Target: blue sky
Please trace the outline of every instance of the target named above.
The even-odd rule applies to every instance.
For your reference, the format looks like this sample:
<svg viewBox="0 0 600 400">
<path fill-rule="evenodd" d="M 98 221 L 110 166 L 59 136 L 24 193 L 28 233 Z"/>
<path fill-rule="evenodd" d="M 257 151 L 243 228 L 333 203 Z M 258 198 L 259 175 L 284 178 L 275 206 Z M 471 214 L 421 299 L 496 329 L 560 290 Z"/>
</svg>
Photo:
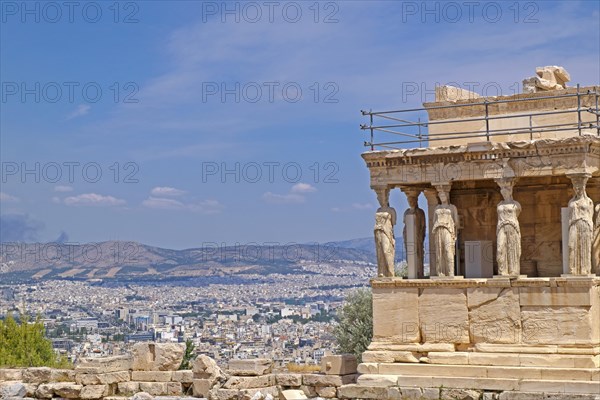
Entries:
<svg viewBox="0 0 600 400">
<path fill-rule="evenodd" d="M 0 69 L 2 88 L 0 128 L 2 240 L 91 242 L 107 240 L 131 240 L 171 248 L 199 247 L 204 243 L 318 242 L 371 236 L 376 199 L 369 187 L 368 172 L 360 156 L 367 135 L 359 130 L 361 109 L 393 109 L 413 107 L 431 99 L 435 84 L 474 85 L 479 94 L 513 94 L 524 78 L 534 75 L 535 66 L 562 65 L 570 72 L 573 84 L 591 85 L 600 83 L 600 2 L 478 2 L 472 9 L 463 2 L 342 1 L 338 2 L 205 2 L 198 1 L 76 2 L 71 10 L 61 2 L 1 2 Z M 392 193 L 392 203 L 401 213 L 406 203 L 401 192 Z M 406 87 L 419 87 L 418 93 L 407 94 Z"/>
</svg>

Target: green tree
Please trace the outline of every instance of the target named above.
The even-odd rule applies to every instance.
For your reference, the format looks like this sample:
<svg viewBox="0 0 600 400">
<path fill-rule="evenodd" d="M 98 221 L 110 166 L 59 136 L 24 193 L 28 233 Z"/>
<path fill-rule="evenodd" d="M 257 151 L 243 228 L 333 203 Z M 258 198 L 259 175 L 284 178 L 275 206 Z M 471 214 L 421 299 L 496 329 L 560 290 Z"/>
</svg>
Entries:
<svg viewBox="0 0 600 400">
<path fill-rule="evenodd" d="M 34 322 L 30 322 L 29 316 L 23 314 L 20 318 L 20 323 L 16 322 L 13 317 L 9 314 L 5 321 L 0 321 L 0 367 L 38 367 L 43 366 L 64 368 L 69 366 L 68 361 L 64 358 L 57 355 L 54 350 L 51 341 L 45 337 L 45 329 L 43 324 L 38 317 Z"/>
<path fill-rule="evenodd" d="M 338 310 L 337 317 L 338 324 L 334 330 L 334 334 L 337 340 L 338 348 L 340 352 L 354 354 L 360 362 L 363 353 L 371 341 L 373 333 L 372 314 L 372 295 L 370 289 L 366 288 L 362 288 L 349 293 L 343 306 Z"/>
<path fill-rule="evenodd" d="M 186 348 L 184 356 L 181 364 L 179 368 L 179 370 L 188 370 L 192 368 L 191 362 L 195 359 L 195 355 L 194 353 L 195 347 L 193 343 L 189 338 L 186 342 Z"/>
</svg>

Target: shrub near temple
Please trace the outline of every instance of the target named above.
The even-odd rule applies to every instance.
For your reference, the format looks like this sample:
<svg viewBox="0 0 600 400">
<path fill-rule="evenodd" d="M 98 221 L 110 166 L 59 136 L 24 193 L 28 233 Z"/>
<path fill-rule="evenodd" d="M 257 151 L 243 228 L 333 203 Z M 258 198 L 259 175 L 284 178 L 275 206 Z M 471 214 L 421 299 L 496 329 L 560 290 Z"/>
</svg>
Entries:
<svg viewBox="0 0 600 400">
<path fill-rule="evenodd" d="M 358 360 L 361 360 L 362 353 L 366 350 L 371 341 L 373 333 L 372 322 L 373 317 L 372 312 L 372 295 L 370 289 L 365 288 L 355 290 L 348 295 L 344 304 L 338 312 L 338 326 L 336 326 L 334 333 L 337 340 L 338 346 L 340 352 L 354 354 Z"/>
<path fill-rule="evenodd" d="M 68 361 L 64 358 L 57 355 L 53 349 L 51 341 L 45 337 L 45 329 L 43 323 L 38 319 L 31 323 L 27 315 L 21 316 L 21 320 L 18 324 L 10 314 L 4 321 L 0 321 L 0 367 L 39 367 L 44 366 L 62 368 L 69 367 Z"/>
</svg>

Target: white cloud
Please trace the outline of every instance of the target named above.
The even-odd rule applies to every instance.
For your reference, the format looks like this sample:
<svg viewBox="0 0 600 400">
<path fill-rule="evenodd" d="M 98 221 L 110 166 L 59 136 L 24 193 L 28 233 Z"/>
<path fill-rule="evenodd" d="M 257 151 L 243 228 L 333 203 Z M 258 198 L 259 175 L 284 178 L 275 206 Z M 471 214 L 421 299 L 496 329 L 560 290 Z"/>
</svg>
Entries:
<svg viewBox="0 0 600 400">
<path fill-rule="evenodd" d="M 292 187 L 291 192 L 294 193 L 309 193 L 317 191 L 317 189 L 313 186 L 309 184 L 305 183 L 297 183 Z"/>
<path fill-rule="evenodd" d="M 149 208 L 160 209 L 167 209 L 171 210 L 176 209 L 184 209 L 185 205 L 181 202 L 177 200 L 166 198 L 158 198 L 152 196 L 142 202 L 142 205 Z"/>
<path fill-rule="evenodd" d="M 151 190 L 151 195 L 154 196 L 161 196 L 176 197 L 185 194 L 185 191 L 170 187 L 156 187 Z"/>
<path fill-rule="evenodd" d="M 94 193 L 88 193 L 75 196 L 71 196 L 64 199 L 64 204 L 71 206 L 117 206 L 126 204 L 125 200 L 119 199 L 112 196 L 107 196 L 101 195 Z"/>
<path fill-rule="evenodd" d="M 288 194 L 279 194 L 271 192 L 264 193 L 262 197 L 265 202 L 272 204 L 298 204 L 303 203 L 307 200 L 305 194 L 316 192 L 318 190 L 313 186 L 306 183 L 298 183 L 293 185 Z"/>
<path fill-rule="evenodd" d="M 155 197 L 151 196 L 142 202 L 142 205 L 147 208 L 163 210 L 186 210 L 206 214 L 215 214 L 220 212 L 225 207 L 216 200 L 206 200 L 198 202 L 189 203 L 185 203 L 181 201 L 169 198 Z"/>
<path fill-rule="evenodd" d="M 67 116 L 67 120 L 69 120 L 82 116 L 86 115 L 90 111 L 91 107 L 90 105 L 85 104 L 83 105 L 78 105 L 76 109 Z"/>
<path fill-rule="evenodd" d="M 0 192 L 0 202 L 19 202 L 19 198 L 8 194 L 3 192 Z"/>
<path fill-rule="evenodd" d="M 277 194 L 270 192 L 265 192 L 262 197 L 267 203 L 276 204 L 297 204 L 305 202 L 305 197 L 301 195 L 292 193 L 288 194 Z"/>
<path fill-rule="evenodd" d="M 73 187 L 64 185 L 58 185 L 60 186 L 55 186 L 54 189 L 55 192 L 69 192 L 73 191 Z"/>
</svg>

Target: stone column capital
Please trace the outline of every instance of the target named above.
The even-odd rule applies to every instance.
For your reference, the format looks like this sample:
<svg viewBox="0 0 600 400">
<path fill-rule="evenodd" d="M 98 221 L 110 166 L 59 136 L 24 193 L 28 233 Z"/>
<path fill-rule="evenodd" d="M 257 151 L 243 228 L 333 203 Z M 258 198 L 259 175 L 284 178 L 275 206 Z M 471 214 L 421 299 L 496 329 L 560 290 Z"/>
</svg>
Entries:
<svg viewBox="0 0 600 400">
<path fill-rule="evenodd" d="M 435 187 L 438 192 L 443 191 L 449 192 L 451 190 L 452 182 L 432 182 L 432 186 Z"/>
<path fill-rule="evenodd" d="M 375 192 L 381 209 L 382 208 L 389 207 L 389 196 L 391 188 L 387 185 L 372 185 L 371 187 Z"/>
<path fill-rule="evenodd" d="M 503 177 L 501 178 L 495 178 L 494 181 L 501 187 L 513 187 L 516 183 L 518 178 L 514 177 Z"/>
</svg>

